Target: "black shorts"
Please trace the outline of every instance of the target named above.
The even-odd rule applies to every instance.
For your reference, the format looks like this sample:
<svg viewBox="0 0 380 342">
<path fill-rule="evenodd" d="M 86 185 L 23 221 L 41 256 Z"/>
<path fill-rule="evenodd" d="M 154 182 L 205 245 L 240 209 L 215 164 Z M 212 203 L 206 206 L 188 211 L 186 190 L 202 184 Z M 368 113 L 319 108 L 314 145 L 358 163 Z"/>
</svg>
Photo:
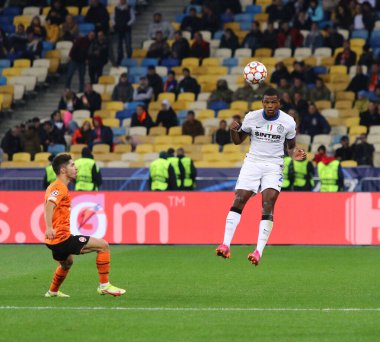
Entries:
<svg viewBox="0 0 380 342">
<path fill-rule="evenodd" d="M 71 235 L 68 239 L 60 243 L 54 245 L 46 244 L 46 245 L 52 252 L 53 258 L 58 261 L 63 261 L 67 259 L 71 254 L 80 255 L 82 249 L 88 242 L 90 238 L 89 236 L 79 235 Z"/>
</svg>

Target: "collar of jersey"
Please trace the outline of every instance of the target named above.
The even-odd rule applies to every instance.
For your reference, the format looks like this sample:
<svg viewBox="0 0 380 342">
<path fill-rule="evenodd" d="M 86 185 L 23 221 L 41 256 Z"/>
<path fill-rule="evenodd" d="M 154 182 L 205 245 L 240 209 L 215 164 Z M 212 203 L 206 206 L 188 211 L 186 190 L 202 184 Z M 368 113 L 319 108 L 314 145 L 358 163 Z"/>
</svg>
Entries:
<svg viewBox="0 0 380 342">
<path fill-rule="evenodd" d="M 270 121 L 274 121 L 278 119 L 279 117 L 280 111 L 278 110 L 276 115 L 273 117 L 267 117 L 267 115 L 266 115 L 264 110 L 263 109 L 262 115 L 265 120 Z"/>
</svg>

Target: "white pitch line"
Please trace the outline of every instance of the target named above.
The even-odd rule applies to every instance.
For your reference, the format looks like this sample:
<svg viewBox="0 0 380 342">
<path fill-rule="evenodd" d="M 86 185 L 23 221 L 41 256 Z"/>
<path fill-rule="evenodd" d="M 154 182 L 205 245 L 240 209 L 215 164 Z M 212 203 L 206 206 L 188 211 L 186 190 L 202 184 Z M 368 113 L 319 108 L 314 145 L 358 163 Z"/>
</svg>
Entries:
<svg viewBox="0 0 380 342">
<path fill-rule="evenodd" d="M 0 306 L 0 310 L 58 310 L 56 311 L 65 310 L 92 311 L 201 311 L 230 311 L 243 312 L 247 311 L 278 312 L 380 312 L 380 308 L 260 308 L 256 307 L 250 308 L 218 308 L 214 307 L 206 308 L 177 307 L 75 307 L 35 306 L 37 307 L 29 306 Z"/>
</svg>

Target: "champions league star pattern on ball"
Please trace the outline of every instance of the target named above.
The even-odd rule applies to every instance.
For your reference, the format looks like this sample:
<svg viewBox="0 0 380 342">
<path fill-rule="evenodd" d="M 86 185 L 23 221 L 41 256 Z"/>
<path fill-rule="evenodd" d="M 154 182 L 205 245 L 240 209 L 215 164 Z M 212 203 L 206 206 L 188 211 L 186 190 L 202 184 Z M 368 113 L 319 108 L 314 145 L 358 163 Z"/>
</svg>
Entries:
<svg viewBox="0 0 380 342">
<path fill-rule="evenodd" d="M 258 84 L 264 82 L 268 74 L 267 70 L 265 66 L 265 65 L 260 62 L 256 61 L 254 61 L 247 64 L 244 69 L 244 77 L 247 82 L 251 84 Z"/>
</svg>

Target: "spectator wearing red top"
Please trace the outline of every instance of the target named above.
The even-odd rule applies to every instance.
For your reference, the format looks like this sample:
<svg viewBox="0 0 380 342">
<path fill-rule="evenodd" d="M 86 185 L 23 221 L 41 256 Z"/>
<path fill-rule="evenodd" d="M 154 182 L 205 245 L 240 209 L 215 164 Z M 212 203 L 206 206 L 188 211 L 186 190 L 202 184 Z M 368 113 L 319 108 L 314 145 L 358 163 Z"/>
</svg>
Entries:
<svg viewBox="0 0 380 342">
<path fill-rule="evenodd" d="M 369 75 L 369 91 L 374 91 L 376 87 L 380 82 L 380 71 L 379 64 L 375 63 L 373 63 Z"/>
<path fill-rule="evenodd" d="M 136 112 L 132 115 L 131 122 L 131 127 L 146 127 L 148 132 L 152 126 L 154 126 L 151 116 L 148 114 L 145 107 L 141 105 L 140 105 L 136 107 Z"/>
<path fill-rule="evenodd" d="M 75 144 L 85 144 L 92 147 L 92 143 L 94 138 L 95 132 L 92 130 L 91 125 L 89 121 L 84 121 L 81 127 L 77 129 L 74 133 L 72 137 L 72 143 Z"/>
<path fill-rule="evenodd" d="M 317 164 L 325 158 L 328 157 L 326 153 L 326 147 L 324 145 L 320 145 L 317 150 L 317 152 L 314 157 L 313 161 Z"/>
<path fill-rule="evenodd" d="M 201 59 L 205 58 L 210 57 L 210 44 L 204 40 L 202 35 L 199 31 L 194 34 L 194 42 L 191 47 L 190 54 L 191 57 L 196 57 Z"/>
<path fill-rule="evenodd" d="M 108 144 L 110 147 L 110 151 L 112 150 L 113 140 L 113 133 L 110 127 L 106 126 L 103 125 L 103 122 L 101 117 L 96 116 L 93 118 L 94 134 L 93 144 Z"/>
<path fill-rule="evenodd" d="M 280 24 L 280 29 L 277 35 L 277 47 L 281 48 L 282 47 L 287 47 L 293 49 L 297 48 L 298 47 L 302 47 L 303 43 L 303 37 L 299 30 L 295 28 L 291 28 L 289 27 L 289 23 L 284 21 Z"/>
<path fill-rule="evenodd" d="M 335 65 L 344 65 L 348 67 L 350 67 L 353 65 L 355 65 L 357 56 L 355 52 L 350 49 L 350 41 L 346 40 L 343 47 L 343 51 L 337 54 L 335 61 Z"/>
</svg>

